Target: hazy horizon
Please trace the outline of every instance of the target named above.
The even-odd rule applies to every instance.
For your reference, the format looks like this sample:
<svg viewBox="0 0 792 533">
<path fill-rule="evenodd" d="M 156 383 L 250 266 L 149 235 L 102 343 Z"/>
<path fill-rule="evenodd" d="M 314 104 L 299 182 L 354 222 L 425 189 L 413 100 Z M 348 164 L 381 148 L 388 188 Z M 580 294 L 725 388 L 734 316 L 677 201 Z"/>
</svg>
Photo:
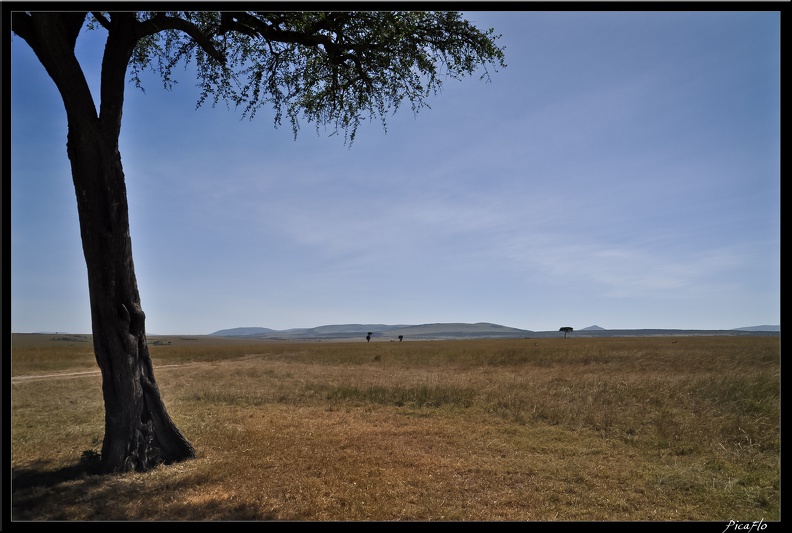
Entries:
<svg viewBox="0 0 792 533">
<path fill-rule="evenodd" d="M 454 324 L 474 325 L 479 323 L 492 324 L 503 327 L 542 333 L 559 331 L 559 328 L 544 330 L 529 328 L 517 328 L 508 325 L 489 322 L 469 323 L 433 322 L 432 323 L 412 324 L 352 323 L 332 323 L 313 326 L 304 326 L 282 329 L 269 328 L 265 326 L 238 326 L 218 329 L 208 332 L 175 332 L 167 333 L 147 332 L 147 336 L 192 335 L 212 335 L 219 332 L 243 329 L 256 329 L 269 330 L 275 332 L 285 332 L 295 330 L 308 330 L 331 326 L 349 326 L 354 325 L 369 326 L 378 325 L 391 327 L 397 326 L 406 328 L 420 326 Z M 596 324 L 582 327 L 573 327 L 573 331 L 582 331 L 593 328 L 610 331 L 651 330 L 715 331 L 748 330 L 758 328 L 771 328 L 756 331 L 775 331 L 777 327 L 780 331 L 780 324 L 761 324 L 750 326 L 743 326 L 735 328 L 654 328 L 650 327 L 644 328 L 625 328 L 603 327 Z M 42 330 L 40 331 L 12 331 L 16 334 L 40 334 L 91 335 L 91 331 L 72 331 Z"/>
</svg>

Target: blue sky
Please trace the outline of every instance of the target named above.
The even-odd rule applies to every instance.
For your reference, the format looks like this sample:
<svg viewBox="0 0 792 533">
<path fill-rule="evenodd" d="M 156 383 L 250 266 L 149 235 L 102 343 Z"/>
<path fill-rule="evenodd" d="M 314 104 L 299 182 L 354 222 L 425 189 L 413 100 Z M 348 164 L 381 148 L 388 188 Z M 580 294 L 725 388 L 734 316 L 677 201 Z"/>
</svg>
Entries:
<svg viewBox="0 0 792 533">
<path fill-rule="evenodd" d="M 406 107 L 389 119 L 386 133 L 377 121 L 364 124 L 352 146 L 306 123 L 295 141 L 288 125 L 276 129 L 266 108 L 251 122 L 224 106 L 195 108 L 197 90 L 189 70 L 179 74 L 176 89 L 167 92 L 152 75 L 144 79 L 146 93 L 128 85 L 120 149 L 127 182 L 133 254 L 149 334 L 206 334 L 229 327 L 258 326 L 279 329 L 350 323 L 418 324 L 440 322 L 490 322 L 537 331 L 596 325 L 609 329 L 666 328 L 725 329 L 780 322 L 780 16 L 774 12 L 466 12 L 475 25 L 501 33 L 508 66 L 486 83 L 477 79 L 450 80 L 416 117 Z M 66 114 L 56 89 L 25 42 L 14 36 L 11 51 L 11 327 L 14 332 L 60 331 L 91 333 L 87 281 L 66 147 Z M 88 77 L 95 85 L 104 36 L 95 30 L 78 39 L 78 52 Z"/>
</svg>

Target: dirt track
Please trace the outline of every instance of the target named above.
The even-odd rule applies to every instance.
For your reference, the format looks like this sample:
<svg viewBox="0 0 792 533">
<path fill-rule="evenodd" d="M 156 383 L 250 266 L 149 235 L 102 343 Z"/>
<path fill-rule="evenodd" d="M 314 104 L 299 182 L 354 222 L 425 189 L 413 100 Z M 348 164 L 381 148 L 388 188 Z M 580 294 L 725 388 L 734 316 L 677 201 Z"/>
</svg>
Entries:
<svg viewBox="0 0 792 533">
<path fill-rule="evenodd" d="M 16 384 L 27 381 L 46 379 L 81 377 L 87 375 L 92 375 L 99 374 L 100 370 L 95 370 L 93 371 L 74 372 L 64 373 L 32 375 L 16 376 L 11 378 L 11 384 Z"/>
<path fill-rule="evenodd" d="M 22 375 L 24 376 L 12 376 L 11 380 L 11 384 L 17 384 L 29 381 L 48 379 L 83 377 L 89 375 L 96 375 L 100 374 L 100 370 L 96 370 L 76 372 L 69 372 L 50 374 Z M 156 369 L 180 366 L 186 366 L 184 365 L 163 365 L 155 368 Z M 186 363 L 189 364 L 197 364 L 195 363 Z"/>
</svg>

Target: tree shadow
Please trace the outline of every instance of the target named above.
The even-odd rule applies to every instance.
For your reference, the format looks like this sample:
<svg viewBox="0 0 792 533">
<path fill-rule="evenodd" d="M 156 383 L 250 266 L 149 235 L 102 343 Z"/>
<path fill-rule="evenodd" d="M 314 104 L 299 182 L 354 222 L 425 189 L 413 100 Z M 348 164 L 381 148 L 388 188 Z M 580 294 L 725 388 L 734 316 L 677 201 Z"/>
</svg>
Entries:
<svg viewBox="0 0 792 533">
<path fill-rule="evenodd" d="M 11 482 L 12 501 L 11 521 L 116 521 L 157 520 L 180 521 L 270 521 L 278 519 L 273 513 L 252 503 L 228 501 L 220 497 L 202 496 L 200 505 L 180 500 L 180 495 L 199 487 L 201 483 L 194 478 L 181 480 L 154 487 L 138 482 L 119 482 L 119 476 L 99 473 L 98 455 L 86 452 L 76 464 L 56 468 L 49 462 L 41 461 L 12 469 Z M 130 502 L 150 500 L 160 502 L 152 506 L 125 506 Z M 135 473 L 123 474 L 134 477 Z"/>
<path fill-rule="evenodd" d="M 36 462 L 31 465 L 12 469 L 12 495 L 19 490 L 34 487 L 49 488 L 66 482 L 97 475 L 99 471 L 100 460 L 99 455 L 92 451 L 84 451 L 80 460 L 76 464 L 55 469 L 48 468 L 48 464 L 43 461 Z"/>
<path fill-rule="evenodd" d="M 81 461 L 73 465 L 55 468 L 45 461 L 41 461 L 22 467 L 14 467 L 11 472 L 12 514 L 12 520 L 29 520 L 54 519 L 65 518 L 58 510 L 59 503 L 64 501 L 63 495 L 71 494 L 75 495 L 84 493 L 101 483 L 100 476 L 94 475 L 94 468 L 88 463 Z M 78 490 L 75 486 L 75 482 L 80 485 Z"/>
</svg>

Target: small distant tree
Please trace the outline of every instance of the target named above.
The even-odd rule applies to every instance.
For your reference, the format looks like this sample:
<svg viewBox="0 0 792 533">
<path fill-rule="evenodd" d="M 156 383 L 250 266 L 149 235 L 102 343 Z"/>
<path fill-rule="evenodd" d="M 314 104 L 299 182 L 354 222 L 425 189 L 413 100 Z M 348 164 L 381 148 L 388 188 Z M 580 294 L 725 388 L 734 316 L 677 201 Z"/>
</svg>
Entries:
<svg viewBox="0 0 792 533">
<path fill-rule="evenodd" d="M 367 342 L 371 342 L 370 341 L 372 335 L 372 332 L 368 332 L 366 338 Z"/>
<path fill-rule="evenodd" d="M 567 334 L 568 333 L 573 331 L 573 328 L 571 327 L 562 327 L 558 330 L 564 333 L 564 338 L 566 338 Z"/>
<path fill-rule="evenodd" d="M 398 338 L 400 342 L 403 340 L 403 335 L 399 335 Z"/>
</svg>

